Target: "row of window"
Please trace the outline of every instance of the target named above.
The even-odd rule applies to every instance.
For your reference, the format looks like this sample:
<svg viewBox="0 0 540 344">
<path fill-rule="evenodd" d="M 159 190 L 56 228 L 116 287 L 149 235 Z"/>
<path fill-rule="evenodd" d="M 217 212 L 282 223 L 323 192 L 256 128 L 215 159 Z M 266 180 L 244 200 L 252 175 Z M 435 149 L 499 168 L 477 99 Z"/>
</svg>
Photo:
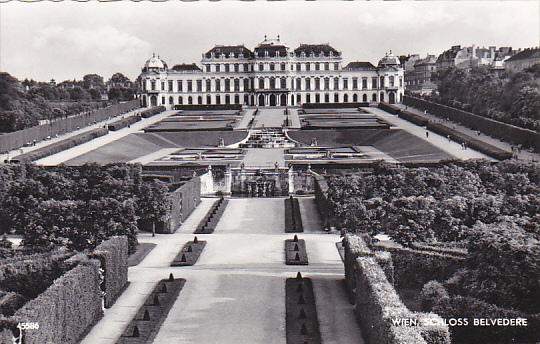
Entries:
<svg viewBox="0 0 540 344">
<path fill-rule="evenodd" d="M 262 78 L 224 79 L 215 79 L 213 83 L 211 79 L 205 79 L 205 92 L 222 92 L 222 80 L 223 82 L 223 91 L 227 92 L 231 91 L 240 92 L 241 82 L 244 91 L 251 90 L 256 84 L 258 89 L 287 89 L 287 78 L 284 77 L 280 78 Z M 296 90 L 330 90 L 330 85 L 333 84 L 333 90 L 340 90 L 340 78 L 295 78 L 291 79 L 291 89 Z M 186 80 L 184 90 L 184 80 L 177 80 L 176 92 L 203 92 L 203 80 Z M 385 76 L 371 78 L 371 88 L 376 90 L 378 80 L 381 87 L 395 87 L 395 76 L 388 76 L 388 83 L 385 83 Z M 368 78 L 364 77 L 360 79 L 356 77 L 351 78 L 353 90 L 364 89 L 368 89 Z M 174 82 L 170 79 L 168 82 L 162 81 L 160 90 L 165 91 L 174 92 Z M 349 78 L 342 78 L 341 90 L 349 90 Z M 150 90 L 156 91 L 156 80 L 150 80 Z M 403 81 L 401 75 L 399 78 L 399 87 L 403 87 Z M 143 91 L 146 90 L 146 83 L 143 82 Z"/>
<path fill-rule="evenodd" d="M 280 63 L 266 63 L 250 64 L 246 63 L 242 64 L 237 63 L 231 64 L 232 63 L 218 64 L 205 64 L 205 72 L 223 72 L 227 73 L 232 72 L 243 72 L 266 71 L 287 71 L 287 65 L 284 61 Z M 335 63 L 326 62 L 322 63 L 317 62 L 315 63 L 290 63 L 290 71 L 326 71 L 333 70 L 335 71 L 339 70 L 339 63 L 335 62 Z"/>
<path fill-rule="evenodd" d="M 267 96 L 261 95 L 257 97 L 245 94 L 241 104 L 241 96 L 237 94 L 233 96 L 229 95 L 225 95 L 223 98 L 223 104 L 237 104 L 263 105 L 267 102 L 269 97 L 277 97 L 274 99 L 285 99 L 285 104 L 280 104 L 283 105 L 294 105 L 296 99 L 296 103 L 323 103 L 354 102 L 360 102 L 377 101 L 377 93 L 372 93 L 370 101 L 367 94 L 354 94 L 350 97 L 345 93 L 342 98 L 337 92 L 333 95 L 327 93 L 323 95 L 319 94 L 308 94 L 303 95 L 299 94 L 295 95 L 290 95 L 290 102 L 287 104 L 287 95 L 283 94 L 280 96 Z M 206 102 L 203 103 L 203 97 L 199 96 L 195 97 L 191 96 L 185 97 L 179 96 L 176 103 L 172 96 L 168 97 L 168 103 L 166 102 L 167 98 L 165 97 L 161 97 L 161 105 L 178 105 L 187 104 L 191 105 L 218 104 L 218 105 L 222 104 L 222 98 L 220 95 L 216 95 L 213 103 L 211 95 L 206 95 Z M 156 97 L 152 96 L 150 99 L 152 105 L 156 105 Z M 384 93 L 382 91 L 379 96 L 381 101 L 384 101 L 385 97 Z M 146 99 L 143 95 L 143 103 L 146 103 Z M 257 104 L 255 102 L 257 99 Z"/>
</svg>

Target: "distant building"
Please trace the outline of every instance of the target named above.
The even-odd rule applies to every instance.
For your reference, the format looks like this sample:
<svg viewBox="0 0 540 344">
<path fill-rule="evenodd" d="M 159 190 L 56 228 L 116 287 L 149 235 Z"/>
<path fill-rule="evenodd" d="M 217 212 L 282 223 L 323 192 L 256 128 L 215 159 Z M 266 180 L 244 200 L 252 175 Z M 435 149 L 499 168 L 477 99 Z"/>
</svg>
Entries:
<svg viewBox="0 0 540 344">
<path fill-rule="evenodd" d="M 501 69 L 502 61 L 506 60 L 516 53 L 511 47 L 501 47 L 497 49 L 494 45 L 487 48 L 483 47 L 481 48 L 474 45 L 467 47 L 462 47 L 459 45 L 455 45 L 438 56 L 436 64 L 437 70 L 443 70 L 451 67 L 455 67 L 461 69 L 469 70 L 474 67 L 481 66 L 487 66 L 491 69 Z"/>
<path fill-rule="evenodd" d="M 435 55 L 431 55 L 427 54 L 426 58 L 420 59 L 416 59 L 414 64 L 411 70 L 405 72 L 407 82 L 407 89 L 413 93 L 422 94 L 431 94 L 431 92 L 437 88 L 436 84 L 432 80 L 432 75 L 436 72 L 437 68 L 437 59 Z"/>
<path fill-rule="evenodd" d="M 540 63 L 540 48 L 536 47 L 537 48 L 529 48 L 522 51 L 516 54 L 504 61 L 504 67 L 506 71 L 511 72 L 518 72 L 534 65 Z"/>
<path fill-rule="evenodd" d="M 242 45 L 229 46 L 217 45 L 202 55 L 201 68 L 195 64 L 179 64 L 169 68 L 165 62 L 155 55 L 145 62 L 140 78 L 140 97 L 143 106 L 164 105 L 170 107 L 180 104 L 242 104 L 252 106 L 299 106 L 305 103 L 331 103 L 376 102 L 384 101 L 392 103 L 401 102 L 404 91 L 403 71 L 399 59 L 390 53 L 383 57 L 376 67 L 368 62 L 351 62 L 342 68 L 342 54 L 328 44 L 302 44 L 294 50 L 284 44 L 278 39 L 264 39 L 253 51 Z"/>
</svg>

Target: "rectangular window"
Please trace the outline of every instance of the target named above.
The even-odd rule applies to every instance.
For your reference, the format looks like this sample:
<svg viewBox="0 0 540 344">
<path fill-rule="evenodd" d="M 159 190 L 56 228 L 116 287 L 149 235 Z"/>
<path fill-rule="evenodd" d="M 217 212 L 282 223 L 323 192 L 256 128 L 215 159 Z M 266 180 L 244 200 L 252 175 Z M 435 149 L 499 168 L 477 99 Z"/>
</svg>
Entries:
<svg viewBox="0 0 540 344">
<path fill-rule="evenodd" d="M 343 88 L 344 90 L 348 90 L 348 78 L 344 78 L 343 81 Z"/>
<path fill-rule="evenodd" d="M 339 70 L 339 63 L 334 63 L 334 70 Z"/>
<path fill-rule="evenodd" d="M 206 81 L 206 92 L 211 92 L 211 81 L 212 80 L 208 79 Z"/>
<path fill-rule="evenodd" d="M 352 85 L 353 89 L 353 90 L 357 90 L 358 88 L 358 78 L 354 77 L 353 77 L 352 81 L 353 87 Z"/>
<path fill-rule="evenodd" d="M 234 91 L 236 92 L 240 91 L 240 81 L 239 79 L 235 79 L 234 82 Z"/>
<path fill-rule="evenodd" d="M 302 64 L 298 63 L 296 65 L 296 71 L 301 71 L 301 65 Z"/>
<path fill-rule="evenodd" d="M 309 78 L 308 77 L 305 81 L 306 90 L 311 90 L 311 79 Z"/>
<path fill-rule="evenodd" d="M 169 91 L 172 92 L 173 90 L 173 81 L 172 80 L 168 81 L 168 83 Z"/>
<path fill-rule="evenodd" d="M 317 63 L 315 65 L 315 70 L 318 71 L 320 70 L 320 65 L 321 64 Z"/>
<path fill-rule="evenodd" d="M 197 80 L 196 82 L 197 92 L 202 92 L 202 80 Z"/>
<path fill-rule="evenodd" d="M 205 66 L 206 68 L 206 72 L 211 72 L 211 65 L 207 65 Z"/>
<path fill-rule="evenodd" d="M 310 63 L 306 63 L 306 71 L 310 71 Z"/>
<path fill-rule="evenodd" d="M 188 80 L 187 83 L 187 90 L 188 92 L 192 92 L 193 88 L 192 90 L 192 80 Z"/>
<path fill-rule="evenodd" d="M 226 73 L 230 72 L 230 65 L 229 64 L 225 64 L 224 67 L 225 67 L 225 71 Z"/>
<path fill-rule="evenodd" d="M 368 88 L 367 85 L 367 78 L 362 78 L 362 89 L 366 89 Z"/>
<path fill-rule="evenodd" d="M 281 65 L 281 71 L 285 71 L 286 69 L 286 65 L 287 64 L 283 63 Z"/>
<path fill-rule="evenodd" d="M 325 78 L 324 83 L 324 88 L 325 90 L 329 90 L 329 88 L 330 80 L 327 78 Z"/>
<path fill-rule="evenodd" d="M 220 83 L 220 79 L 216 79 L 215 82 L 216 91 L 219 92 L 221 91 Z"/>
<path fill-rule="evenodd" d="M 298 78 L 296 80 L 296 90 L 301 90 L 301 80 L 302 79 Z"/>
<path fill-rule="evenodd" d="M 334 90 L 338 90 L 339 88 L 339 80 L 338 78 L 334 78 Z"/>
<path fill-rule="evenodd" d="M 274 63 L 270 63 L 270 70 L 273 71 L 274 71 L 275 67 Z"/>
<path fill-rule="evenodd" d="M 161 90 L 164 91 L 165 91 L 165 82 L 161 82 Z"/>
<path fill-rule="evenodd" d="M 324 64 L 324 70 L 327 71 L 329 70 L 329 63 L 327 62 L 325 63 Z"/>
<path fill-rule="evenodd" d="M 229 79 L 225 79 L 225 85 L 224 83 L 225 87 L 224 85 L 225 88 L 225 92 L 229 92 L 230 90 L 230 81 Z"/>
<path fill-rule="evenodd" d="M 320 90 L 320 80 L 321 79 L 317 78 L 315 80 L 315 90 Z"/>
<path fill-rule="evenodd" d="M 377 87 L 377 77 L 372 77 L 372 89 L 376 89 Z"/>
<path fill-rule="evenodd" d="M 239 65 L 238 64 L 234 64 L 234 72 L 239 72 Z"/>
<path fill-rule="evenodd" d="M 156 83 L 153 79 L 151 82 L 151 90 L 156 90 Z"/>
<path fill-rule="evenodd" d="M 220 72 L 220 65 L 218 64 L 215 65 L 216 72 Z"/>
</svg>

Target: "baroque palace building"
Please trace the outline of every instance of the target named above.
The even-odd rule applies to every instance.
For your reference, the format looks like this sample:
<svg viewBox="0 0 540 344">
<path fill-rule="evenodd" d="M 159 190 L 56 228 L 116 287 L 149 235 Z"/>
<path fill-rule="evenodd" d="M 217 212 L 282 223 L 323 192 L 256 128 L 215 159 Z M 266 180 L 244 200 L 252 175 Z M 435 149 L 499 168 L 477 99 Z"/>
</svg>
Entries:
<svg viewBox="0 0 540 344">
<path fill-rule="evenodd" d="M 195 64 L 180 64 L 169 68 L 165 62 L 155 55 L 147 60 L 139 77 L 142 105 L 146 107 L 160 105 L 172 108 L 177 105 L 239 104 L 253 106 L 299 106 L 305 103 L 333 103 L 384 102 L 395 103 L 401 102 L 404 92 L 404 73 L 398 58 L 389 53 L 381 59 L 376 67 L 369 62 L 352 62 L 342 67 L 342 54 L 328 44 L 302 44 L 292 51 L 280 41 L 279 35 L 277 39 L 265 39 L 252 51 L 242 45 L 230 46 L 217 45 L 202 55 L 201 68 Z"/>
</svg>

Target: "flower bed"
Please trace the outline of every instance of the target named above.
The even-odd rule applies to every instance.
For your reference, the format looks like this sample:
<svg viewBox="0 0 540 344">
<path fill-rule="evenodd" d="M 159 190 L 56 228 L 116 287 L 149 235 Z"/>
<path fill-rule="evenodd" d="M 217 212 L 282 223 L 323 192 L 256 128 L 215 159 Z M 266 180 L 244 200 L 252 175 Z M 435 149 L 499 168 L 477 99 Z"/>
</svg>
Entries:
<svg viewBox="0 0 540 344">
<path fill-rule="evenodd" d="M 287 343 L 303 343 L 318 344 L 322 343 L 317 313 L 314 293 L 311 279 L 302 277 L 299 272 L 297 278 L 290 278 L 286 279 L 285 293 L 286 299 L 286 335 Z"/>
<path fill-rule="evenodd" d="M 175 258 L 170 265 L 173 266 L 191 266 L 195 264 L 199 258 L 203 250 L 206 245 L 206 241 L 199 241 L 196 236 L 193 241 L 188 241 L 183 247 Z"/>
<path fill-rule="evenodd" d="M 171 273 L 168 279 L 164 279 L 157 283 L 152 292 L 148 296 L 145 302 L 139 309 L 136 315 L 127 326 L 123 334 L 116 342 L 116 344 L 136 344 L 151 343 L 159 331 L 160 327 L 176 300 L 185 283 L 185 279 L 175 279 Z"/>
<path fill-rule="evenodd" d="M 303 232 L 303 228 L 298 199 L 292 197 L 292 196 L 284 200 L 285 206 L 284 204 L 285 214 L 285 233 L 296 233 Z"/>
<path fill-rule="evenodd" d="M 228 203 L 228 199 L 221 197 L 218 201 L 214 203 L 208 212 L 199 224 L 194 234 L 209 234 L 213 233 L 216 227 L 219 220 L 223 214 Z"/>
<path fill-rule="evenodd" d="M 303 239 L 298 239 L 296 235 L 295 235 L 294 239 L 289 239 L 285 240 L 285 263 L 288 265 L 308 265 L 308 258 L 306 249 L 305 240 Z"/>
</svg>

